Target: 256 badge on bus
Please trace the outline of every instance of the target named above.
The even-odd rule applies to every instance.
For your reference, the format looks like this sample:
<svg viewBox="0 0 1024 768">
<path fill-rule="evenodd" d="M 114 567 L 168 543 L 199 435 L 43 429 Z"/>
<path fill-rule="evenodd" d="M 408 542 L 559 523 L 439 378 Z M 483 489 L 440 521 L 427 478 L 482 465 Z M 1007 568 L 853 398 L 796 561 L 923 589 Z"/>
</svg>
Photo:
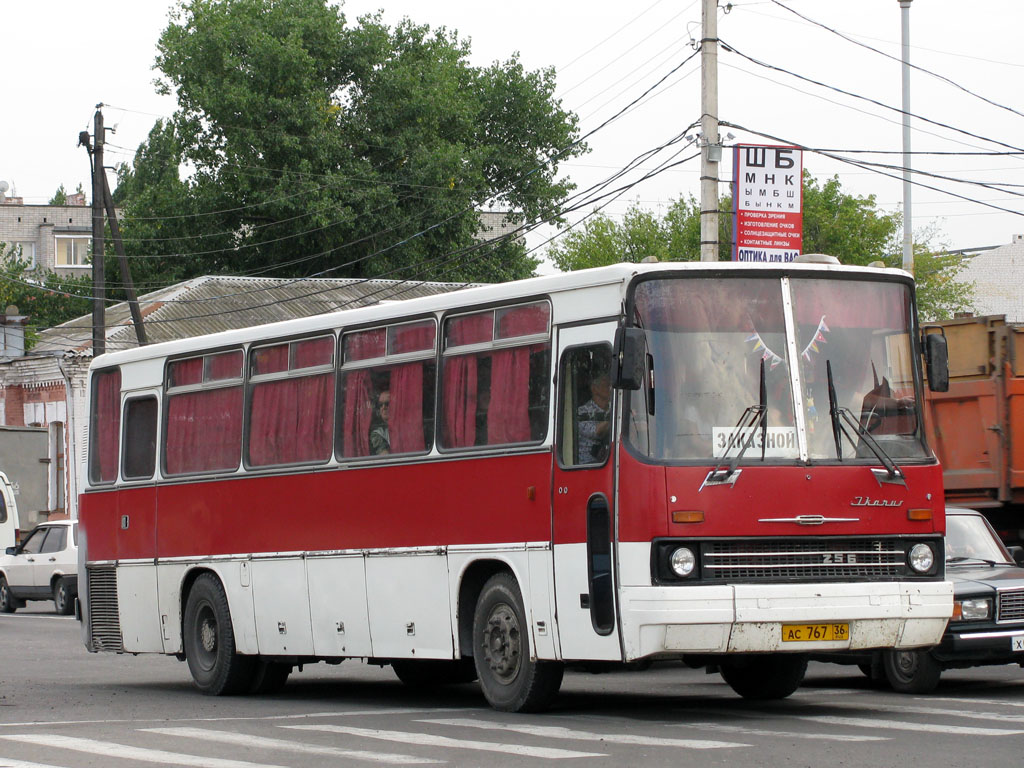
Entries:
<svg viewBox="0 0 1024 768">
<path fill-rule="evenodd" d="M 844 641 L 849 640 L 849 623 L 819 623 L 817 624 L 782 624 L 782 642 Z"/>
</svg>

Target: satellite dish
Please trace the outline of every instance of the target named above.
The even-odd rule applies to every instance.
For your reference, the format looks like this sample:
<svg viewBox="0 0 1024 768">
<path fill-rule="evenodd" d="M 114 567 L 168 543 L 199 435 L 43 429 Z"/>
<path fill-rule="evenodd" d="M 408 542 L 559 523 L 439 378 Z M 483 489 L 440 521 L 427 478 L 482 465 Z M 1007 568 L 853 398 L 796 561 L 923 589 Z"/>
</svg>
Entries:
<svg viewBox="0 0 1024 768">
<path fill-rule="evenodd" d="M 8 182 L 0 179 L 0 194 L 4 194 L 8 191 L 10 187 Z"/>
</svg>

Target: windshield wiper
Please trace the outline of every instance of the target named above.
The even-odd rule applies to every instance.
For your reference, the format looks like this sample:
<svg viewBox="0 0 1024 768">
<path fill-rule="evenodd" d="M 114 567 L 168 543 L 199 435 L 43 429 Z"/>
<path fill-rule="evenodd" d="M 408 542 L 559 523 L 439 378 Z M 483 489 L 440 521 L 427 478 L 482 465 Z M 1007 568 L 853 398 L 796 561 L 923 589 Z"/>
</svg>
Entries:
<svg viewBox="0 0 1024 768">
<path fill-rule="evenodd" d="M 979 557 L 955 556 L 957 557 L 947 558 L 945 562 L 948 564 L 961 564 L 967 562 L 980 562 L 993 567 L 999 565 L 1012 565 L 1009 563 L 996 561 Z"/>
<path fill-rule="evenodd" d="M 767 397 L 765 367 L 765 362 L 762 358 L 760 367 L 759 390 L 759 403 L 746 408 L 734 428 L 722 457 L 702 484 L 701 488 L 709 482 L 725 482 L 732 476 L 744 454 L 753 442 L 756 431 L 760 428 L 761 438 L 761 461 L 765 458 L 767 427 Z M 722 467 L 731 450 L 742 441 L 740 449 L 732 459 L 727 467 L 723 472 Z M 749 430 L 749 434 L 744 439 L 743 434 Z"/>
<path fill-rule="evenodd" d="M 843 461 L 841 442 L 841 437 L 845 436 L 856 452 L 857 447 L 856 443 L 850 433 L 851 429 L 865 443 L 883 465 L 888 473 L 890 481 L 897 479 L 905 483 L 905 478 L 901 469 L 888 455 L 861 422 L 854 418 L 849 409 L 838 405 L 832 373 L 831 360 L 826 360 L 826 366 L 830 413 L 838 461 Z"/>
</svg>

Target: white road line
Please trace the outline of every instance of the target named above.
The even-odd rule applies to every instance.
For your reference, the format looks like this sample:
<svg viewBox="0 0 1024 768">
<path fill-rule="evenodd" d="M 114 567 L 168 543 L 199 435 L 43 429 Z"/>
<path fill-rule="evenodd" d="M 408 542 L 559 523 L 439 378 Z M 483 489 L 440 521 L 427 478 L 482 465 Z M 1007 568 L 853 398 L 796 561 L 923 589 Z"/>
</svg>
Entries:
<svg viewBox="0 0 1024 768">
<path fill-rule="evenodd" d="M 831 734 L 821 734 L 750 728 L 742 726 L 705 722 L 688 722 L 686 723 L 673 723 L 673 725 L 684 727 L 691 727 L 701 730 L 709 730 L 727 732 L 734 732 L 742 735 L 757 736 L 765 736 L 814 740 L 849 742 L 880 741 L 889 740 L 889 737 L 865 735 Z"/>
<path fill-rule="evenodd" d="M 524 725 L 460 718 L 450 719 L 423 719 L 416 722 L 512 732 L 539 737 L 601 742 L 606 743 L 636 745 L 673 747 L 691 749 L 713 749 L 751 746 L 746 744 L 719 741 L 671 738 L 622 734 L 606 734 L 582 731 L 556 726 Z"/>
<path fill-rule="evenodd" d="M 325 746 L 231 732 L 210 730 L 188 727 L 167 727 L 138 729 L 144 732 L 184 737 L 202 741 L 211 741 L 220 743 L 269 749 L 277 749 L 308 754 L 326 755 L 381 763 L 406 765 L 425 764 L 435 764 L 443 761 L 400 754 L 354 750 L 330 746 Z"/>
<path fill-rule="evenodd" d="M 0 768 L 63 768 L 63 767 L 50 764 L 46 764 L 16 760 L 8 758 L 0 757 Z"/>
<path fill-rule="evenodd" d="M 973 727 L 928 723 L 850 717 L 815 715 L 799 715 L 788 714 L 784 716 L 807 721 L 835 725 L 854 727 L 863 727 L 878 730 L 884 729 L 966 735 L 991 736 L 1018 735 L 1024 733 L 1024 730 L 1015 730 Z"/>
<path fill-rule="evenodd" d="M 105 724 L 130 724 L 135 725 L 148 722 L 158 723 L 179 722 L 217 722 L 289 720 L 349 716 L 370 716 L 400 714 L 430 714 L 440 712 L 462 712 L 477 711 L 473 708 L 459 707 L 449 708 L 401 708 L 322 712 L 288 715 L 254 716 L 234 716 L 205 718 L 195 717 L 173 718 L 144 718 L 37 721 L 25 721 L 9 723 L 0 723 L 0 728 Z"/>
<path fill-rule="evenodd" d="M 928 696 L 926 697 L 914 697 L 914 701 L 931 702 L 949 702 L 961 705 L 983 705 L 1001 707 L 1024 707 L 1024 702 L 1019 702 L 1006 699 L 987 699 L 960 697 L 950 697 Z"/>
<path fill-rule="evenodd" d="M 942 708 L 905 705 L 895 707 L 875 706 L 868 704 L 859 704 L 843 703 L 842 708 L 879 712 L 889 712 L 897 714 L 905 713 L 944 716 L 954 718 L 961 718 L 1018 724 L 1024 724 L 1024 715 L 1008 714 L 992 712 L 979 712 L 966 709 L 956 710 Z"/>
<path fill-rule="evenodd" d="M 67 749 L 90 754 L 136 760 L 144 762 L 185 766 L 193 766 L 197 768 L 284 768 L 280 766 L 237 760 L 216 758 L 137 747 L 112 742 L 50 734 L 9 734 L 0 736 L 3 739 L 33 744 L 40 746 Z"/>
<path fill-rule="evenodd" d="M 558 759 L 608 756 L 602 753 L 589 753 L 553 748 L 533 747 L 516 744 L 508 744 L 457 739 L 428 734 L 358 728 L 325 724 L 323 725 L 284 725 L 278 727 L 291 729 L 319 731 L 363 737 L 416 745 L 449 749 L 463 749 L 496 752 L 546 759 Z"/>
</svg>

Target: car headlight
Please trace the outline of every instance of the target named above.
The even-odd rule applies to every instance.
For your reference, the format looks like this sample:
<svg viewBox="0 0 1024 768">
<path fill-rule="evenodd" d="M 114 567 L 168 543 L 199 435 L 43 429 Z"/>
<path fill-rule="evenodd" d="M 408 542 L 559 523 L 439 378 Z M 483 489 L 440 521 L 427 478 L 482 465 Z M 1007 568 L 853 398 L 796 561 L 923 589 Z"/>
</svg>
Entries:
<svg viewBox="0 0 1024 768">
<path fill-rule="evenodd" d="M 918 573 L 926 573 L 933 567 L 935 560 L 933 549 L 928 544 L 922 543 L 918 543 L 911 548 L 908 554 L 908 561 L 911 568 Z"/>
<path fill-rule="evenodd" d="M 954 606 L 952 620 L 957 621 L 961 621 L 982 620 L 990 618 L 992 611 L 992 601 L 988 598 L 970 598 L 954 601 Z"/>
<path fill-rule="evenodd" d="M 669 559 L 669 564 L 673 572 L 678 576 L 684 578 L 688 577 L 693 573 L 696 566 L 696 557 L 693 551 L 686 547 L 679 547 L 673 551 Z"/>
</svg>

